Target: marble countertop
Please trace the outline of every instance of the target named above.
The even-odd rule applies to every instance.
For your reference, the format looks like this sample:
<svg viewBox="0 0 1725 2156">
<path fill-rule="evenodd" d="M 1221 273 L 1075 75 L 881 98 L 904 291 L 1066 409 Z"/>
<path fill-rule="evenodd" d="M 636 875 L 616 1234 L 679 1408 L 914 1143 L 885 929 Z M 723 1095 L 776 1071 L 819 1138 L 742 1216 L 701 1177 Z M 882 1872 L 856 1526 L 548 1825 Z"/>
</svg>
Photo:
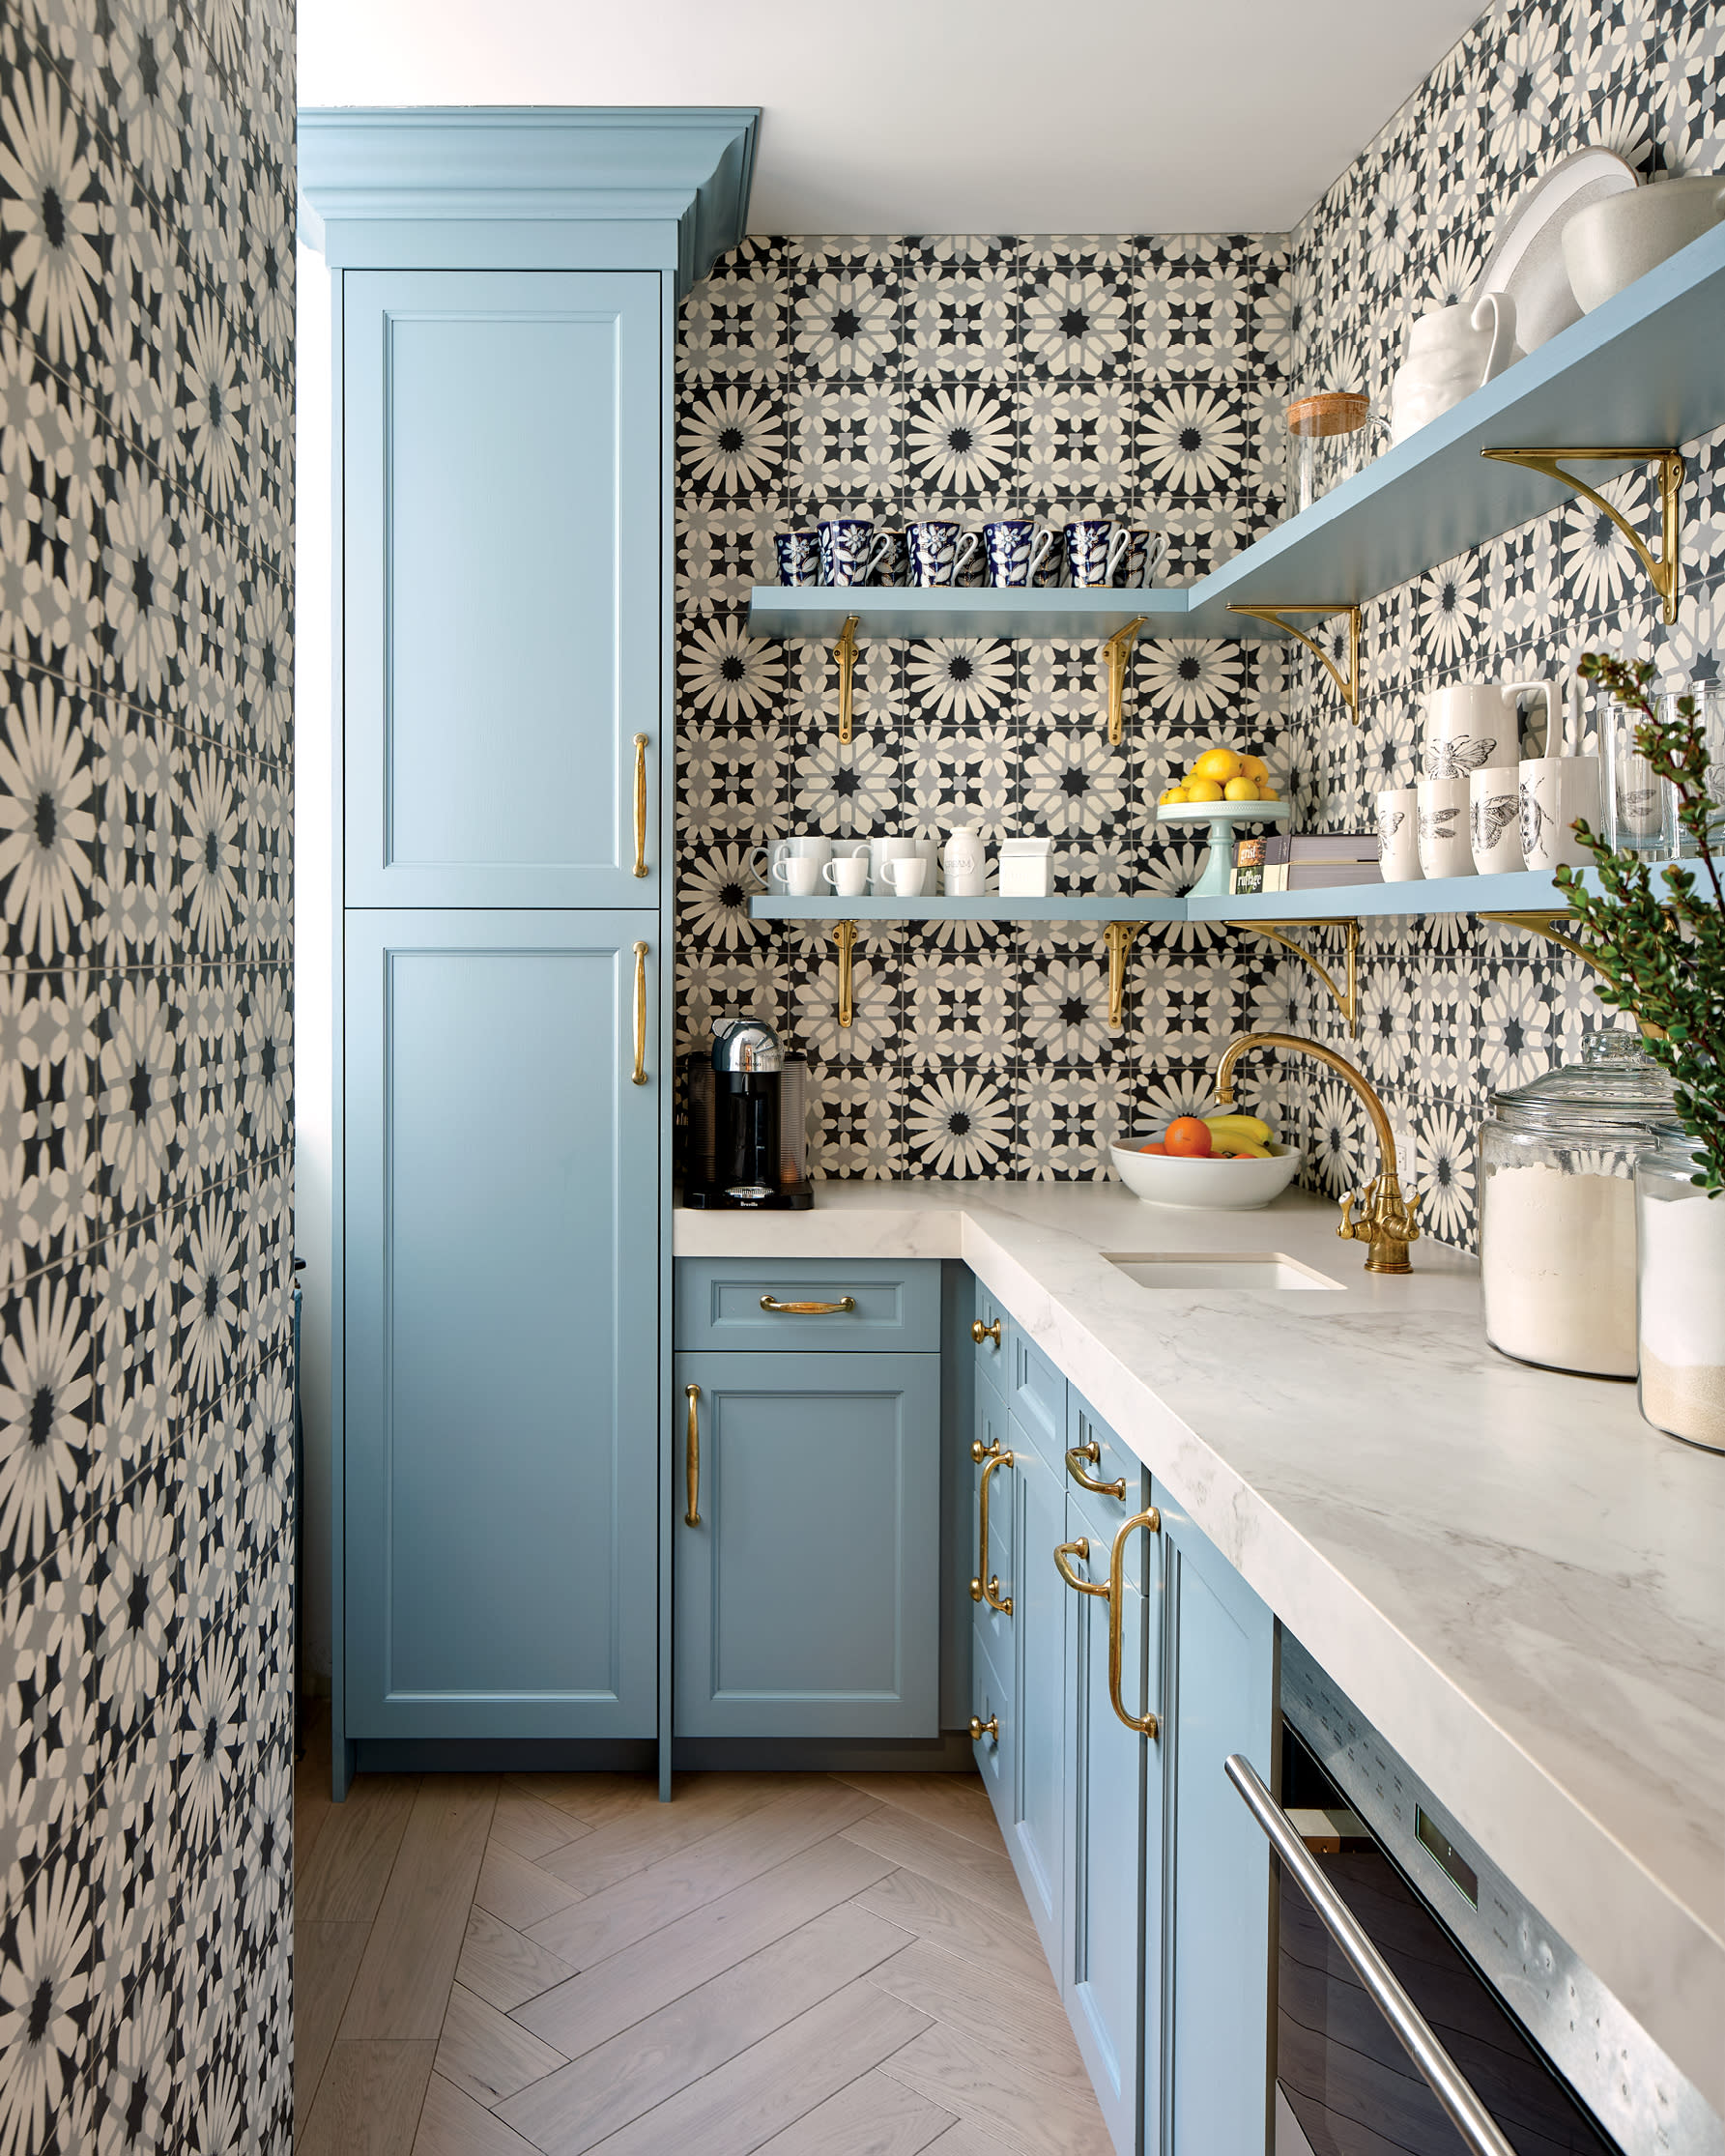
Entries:
<svg viewBox="0 0 1725 2156">
<path fill-rule="evenodd" d="M 1335 1205 L 1292 1192 L 1260 1213 L 1189 1213 L 1141 1204 L 1118 1186 L 984 1182 L 823 1183 L 810 1213 L 676 1213 L 677 1256 L 932 1257 L 965 1261 L 1493 1857 L 1721 2112 L 1725 2101 L 1725 1460 L 1656 1433 L 1639 1418 L 1632 1385 L 1535 1371 L 1484 1344 L 1476 1262 L 1426 1241 L 1414 1246 L 1412 1277 L 1377 1279 L 1363 1273 L 1364 1246 L 1337 1241 Z M 1279 1251 L 1339 1282 L 1339 1293 L 1143 1288 L 1107 1261 L 1108 1253 Z"/>
</svg>

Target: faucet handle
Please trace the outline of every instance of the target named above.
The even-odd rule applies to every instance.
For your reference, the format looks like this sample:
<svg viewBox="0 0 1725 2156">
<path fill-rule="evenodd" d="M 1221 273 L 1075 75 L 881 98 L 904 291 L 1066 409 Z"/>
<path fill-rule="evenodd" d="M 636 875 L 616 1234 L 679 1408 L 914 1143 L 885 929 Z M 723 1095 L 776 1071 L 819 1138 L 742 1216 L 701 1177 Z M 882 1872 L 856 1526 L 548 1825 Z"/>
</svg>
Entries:
<svg viewBox="0 0 1725 2156">
<path fill-rule="evenodd" d="M 1407 1273 L 1406 1246 L 1419 1237 L 1420 1230 L 1415 1217 L 1422 1193 L 1416 1192 L 1412 1199 L 1405 1198 L 1394 1169 L 1386 1169 L 1359 1190 L 1345 1193 L 1342 1199 L 1342 1219 L 1336 1231 L 1339 1239 L 1366 1241 L 1371 1246 L 1366 1267 L 1368 1271 Z M 1354 1219 L 1353 1206 L 1360 1204 L 1360 1217 Z"/>
</svg>

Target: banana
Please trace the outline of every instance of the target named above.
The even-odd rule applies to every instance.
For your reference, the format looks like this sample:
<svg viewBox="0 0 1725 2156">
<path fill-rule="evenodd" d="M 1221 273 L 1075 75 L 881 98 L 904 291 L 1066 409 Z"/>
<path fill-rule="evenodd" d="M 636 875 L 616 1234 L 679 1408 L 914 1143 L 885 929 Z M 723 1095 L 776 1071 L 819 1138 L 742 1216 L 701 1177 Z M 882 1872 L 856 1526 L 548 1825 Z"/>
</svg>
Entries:
<svg viewBox="0 0 1725 2156">
<path fill-rule="evenodd" d="M 1219 1135 L 1213 1137 L 1213 1151 L 1232 1156 L 1245 1156 L 1260 1159 L 1268 1159 L 1272 1157 L 1267 1147 L 1248 1138 L 1232 1134 Z"/>
<path fill-rule="evenodd" d="M 1240 1112 L 1229 1112 L 1203 1117 L 1213 1135 L 1223 1135 L 1250 1137 L 1260 1145 L 1269 1142 L 1273 1135 L 1270 1126 L 1260 1118 Z"/>
</svg>

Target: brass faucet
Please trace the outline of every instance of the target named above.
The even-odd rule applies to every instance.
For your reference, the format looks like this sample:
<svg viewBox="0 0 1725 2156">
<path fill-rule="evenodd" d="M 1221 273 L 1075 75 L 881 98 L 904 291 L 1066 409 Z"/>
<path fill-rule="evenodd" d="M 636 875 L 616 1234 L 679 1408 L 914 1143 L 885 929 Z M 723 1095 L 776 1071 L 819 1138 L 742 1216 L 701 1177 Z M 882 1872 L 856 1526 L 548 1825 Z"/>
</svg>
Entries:
<svg viewBox="0 0 1725 2156">
<path fill-rule="evenodd" d="M 1336 1232 L 1343 1239 L 1369 1241 L 1366 1271 L 1384 1274 L 1409 1274 L 1408 1246 L 1420 1233 L 1414 1217 L 1420 1193 L 1409 1200 L 1403 1198 L 1396 1170 L 1394 1135 L 1381 1099 L 1355 1066 L 1323 1045 L 1276 1031 L 1249 1034 L 1230 1044 L 1217 1068 L 1216 1094 L 1219 1106 L 1225 1110 L 1234 1104 L 1233 1072 L 1241 1057 L 1250 1049 L 1260 1048 L 1309 1055 L 1335 1071 L 1358 1092 L 1372 1121 L 1380 1152 L 1379 1173 L 1360 1191 L 1347 1193 L 1342 1199 L 1342 1220 Z M 1361 1207 L 1360 1219 L 1354 1219 L 1352 1209 L 1357 1201 Z"/>
</svg>

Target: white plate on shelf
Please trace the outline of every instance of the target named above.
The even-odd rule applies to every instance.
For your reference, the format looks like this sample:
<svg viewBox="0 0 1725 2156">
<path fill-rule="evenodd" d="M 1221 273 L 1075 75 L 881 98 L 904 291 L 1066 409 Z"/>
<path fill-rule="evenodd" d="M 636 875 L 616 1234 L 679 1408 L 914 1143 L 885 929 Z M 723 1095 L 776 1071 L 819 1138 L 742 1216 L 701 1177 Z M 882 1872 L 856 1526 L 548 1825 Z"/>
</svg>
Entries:
<svg viewBox="0 0 1725 2156">
<path fill-rule="evenodd" d="M 1561 243 L 1564 226 L 1580 209 L 1606 196 L 1632 190 L 1638 183 L 1634 171 L 1617 153 L 1591 147 L 1566 158 L 1524 189 L 1505 215 L 1475 294 L 1505 292 L 1514 301 L 1516 312 L 1515 342 L 1528 354 L 1581 318 L 1582 310 L 1570 284 Z"/>
</svg>

